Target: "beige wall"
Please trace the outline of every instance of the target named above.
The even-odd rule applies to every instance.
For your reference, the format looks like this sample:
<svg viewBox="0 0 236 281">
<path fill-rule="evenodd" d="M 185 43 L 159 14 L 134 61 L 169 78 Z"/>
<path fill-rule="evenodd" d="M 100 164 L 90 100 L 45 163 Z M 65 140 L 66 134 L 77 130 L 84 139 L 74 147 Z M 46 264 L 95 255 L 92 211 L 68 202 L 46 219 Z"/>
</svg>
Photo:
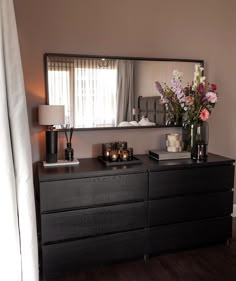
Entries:
<svg viewBox="0 0 236 281">
<path fill-rule="evenodd" d="M 162 1 L 154 0 L 54 0 L 14 0 L 22 58 L 31 133 L 33 160 L 34 162 L 44 158 L 44 144 L 42 128 L 37 125 L 36 111 L 38 104 L 45 104 L 45 97 L 43 63 L 43 53 L 48 52 L 128 56 L 205 59 L 207 73 L 209 80 L 218 84 L 219 101 L 212 115 L 210 122 L 210 151 L 230 157 L 236 158 L 236 132 L 235 119 L 236 92 L 235 94 L 236 36 L 235 32 L 236 20 L 235 14 L 236 6 L 236 0 L 200 0 L 196 1 L 182 0 L 177 1 L 169 0 Z M 127 140 L 134 148 L 136 153 L 144 153 L 150 148 L 162 146 L 162 136 L 166 133 L 166 129 L 135 130 L 76 132 L 73 140 L 76 153 L 79 158 L 94 156 L 98 153 L 97 143 L 113 140 Z"/>
</svg>

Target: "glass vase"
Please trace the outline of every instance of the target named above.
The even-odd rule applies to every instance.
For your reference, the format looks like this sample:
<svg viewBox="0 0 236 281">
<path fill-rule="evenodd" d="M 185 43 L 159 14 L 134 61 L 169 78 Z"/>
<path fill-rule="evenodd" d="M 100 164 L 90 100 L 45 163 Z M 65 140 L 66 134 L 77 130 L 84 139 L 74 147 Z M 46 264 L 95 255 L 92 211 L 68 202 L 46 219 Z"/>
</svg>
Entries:
<svg viewBox="0 0 236 281">
<path fill-rule="evenodd" d="M 186 129 L 185 127 L 183 135 L 184 141 L 184 150 L 191 152 L 191 157 L 192 159 L 201 160 L 206 160 L 207 158 L 208 151 L 209 131 L 209 126 L 207 122 L 197 122 L 190 124 Z"/>
</svg>

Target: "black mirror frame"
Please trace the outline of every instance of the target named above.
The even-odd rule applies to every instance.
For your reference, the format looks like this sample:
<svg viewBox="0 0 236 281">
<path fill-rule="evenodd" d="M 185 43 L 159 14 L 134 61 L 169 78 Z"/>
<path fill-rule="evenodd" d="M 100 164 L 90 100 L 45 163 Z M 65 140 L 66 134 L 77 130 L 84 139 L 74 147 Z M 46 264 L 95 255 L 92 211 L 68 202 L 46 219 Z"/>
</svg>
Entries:
<svg viewBox="0 0 236 281">
<path fill-rule="evenodd" d="M 133 60 L 152 61 L 173 62 L 188 62 L 192 63 L 201 64 L 203 68 L 204 66 L 204 60 L 198 59 L 184 59 L 168 58 L 164 58 L 142 57 L 128 57 L 118 56 L 98 55 L 76 54 L 53 53 L 52 53 L 44 53 L 44 75 L 45 83 L 46 103 L 48 104 L 48 85 L 47 64 L 47 57 L 50 56 L 72 57 L 91 58 L 95 58 L 116 59 L 122 59 Z M 166 125 L 158 125 L 154 126 L 141 126 L 116 127 L 109 127 L 87 128 L 74 128 L 75 131 L 92 131 L 111 130 L 136 129 L 157 128 L 167 128 L 176 127 L 180 127 L 182 126 Z"/>
</svg>

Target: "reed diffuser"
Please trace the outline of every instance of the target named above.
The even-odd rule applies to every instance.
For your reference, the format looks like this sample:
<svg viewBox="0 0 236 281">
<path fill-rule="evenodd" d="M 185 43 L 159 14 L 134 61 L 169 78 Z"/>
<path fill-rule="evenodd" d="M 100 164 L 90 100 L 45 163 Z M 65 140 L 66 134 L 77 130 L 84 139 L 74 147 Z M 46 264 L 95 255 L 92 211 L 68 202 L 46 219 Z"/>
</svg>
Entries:
<svg viewBox="0 0 236 281">
<path fill-rule="evenodd" d="M 66 142 L 65 155 L 65 160 L 69 161 L 73 161 L 74 159 L 74 151 L 72 147 L 71 140 L 72 142 L 73 128 L 74 127 L 69 127 L 69 125 L 67 125 L 64 131 L 65 133 L 66 140 L 67 144 Z M 67 134 L 68 133 L 70 134 Z"/>
</svg>

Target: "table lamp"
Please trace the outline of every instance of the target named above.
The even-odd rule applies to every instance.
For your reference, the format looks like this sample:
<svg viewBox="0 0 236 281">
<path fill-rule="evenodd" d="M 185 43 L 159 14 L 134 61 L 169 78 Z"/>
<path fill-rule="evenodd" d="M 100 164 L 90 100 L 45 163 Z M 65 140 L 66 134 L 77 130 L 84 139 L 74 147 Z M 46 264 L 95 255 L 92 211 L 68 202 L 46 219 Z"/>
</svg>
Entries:
<svg viewBox="0 0 236 281">
<path fill-rule="evenodd" d="M 40 105 L 38 110 L 39 124 L 42 125 L 47 125 L 48 127 L 45 133 L 46 135 L 46 162 L 49 163 L 56 163 L 57 161 L 58 136 L 58 130 L 54 129 L 54 125 L 63 125 L 64 123 L 65 116 L 64 115 L 64 105 Z"/>
</svg>

